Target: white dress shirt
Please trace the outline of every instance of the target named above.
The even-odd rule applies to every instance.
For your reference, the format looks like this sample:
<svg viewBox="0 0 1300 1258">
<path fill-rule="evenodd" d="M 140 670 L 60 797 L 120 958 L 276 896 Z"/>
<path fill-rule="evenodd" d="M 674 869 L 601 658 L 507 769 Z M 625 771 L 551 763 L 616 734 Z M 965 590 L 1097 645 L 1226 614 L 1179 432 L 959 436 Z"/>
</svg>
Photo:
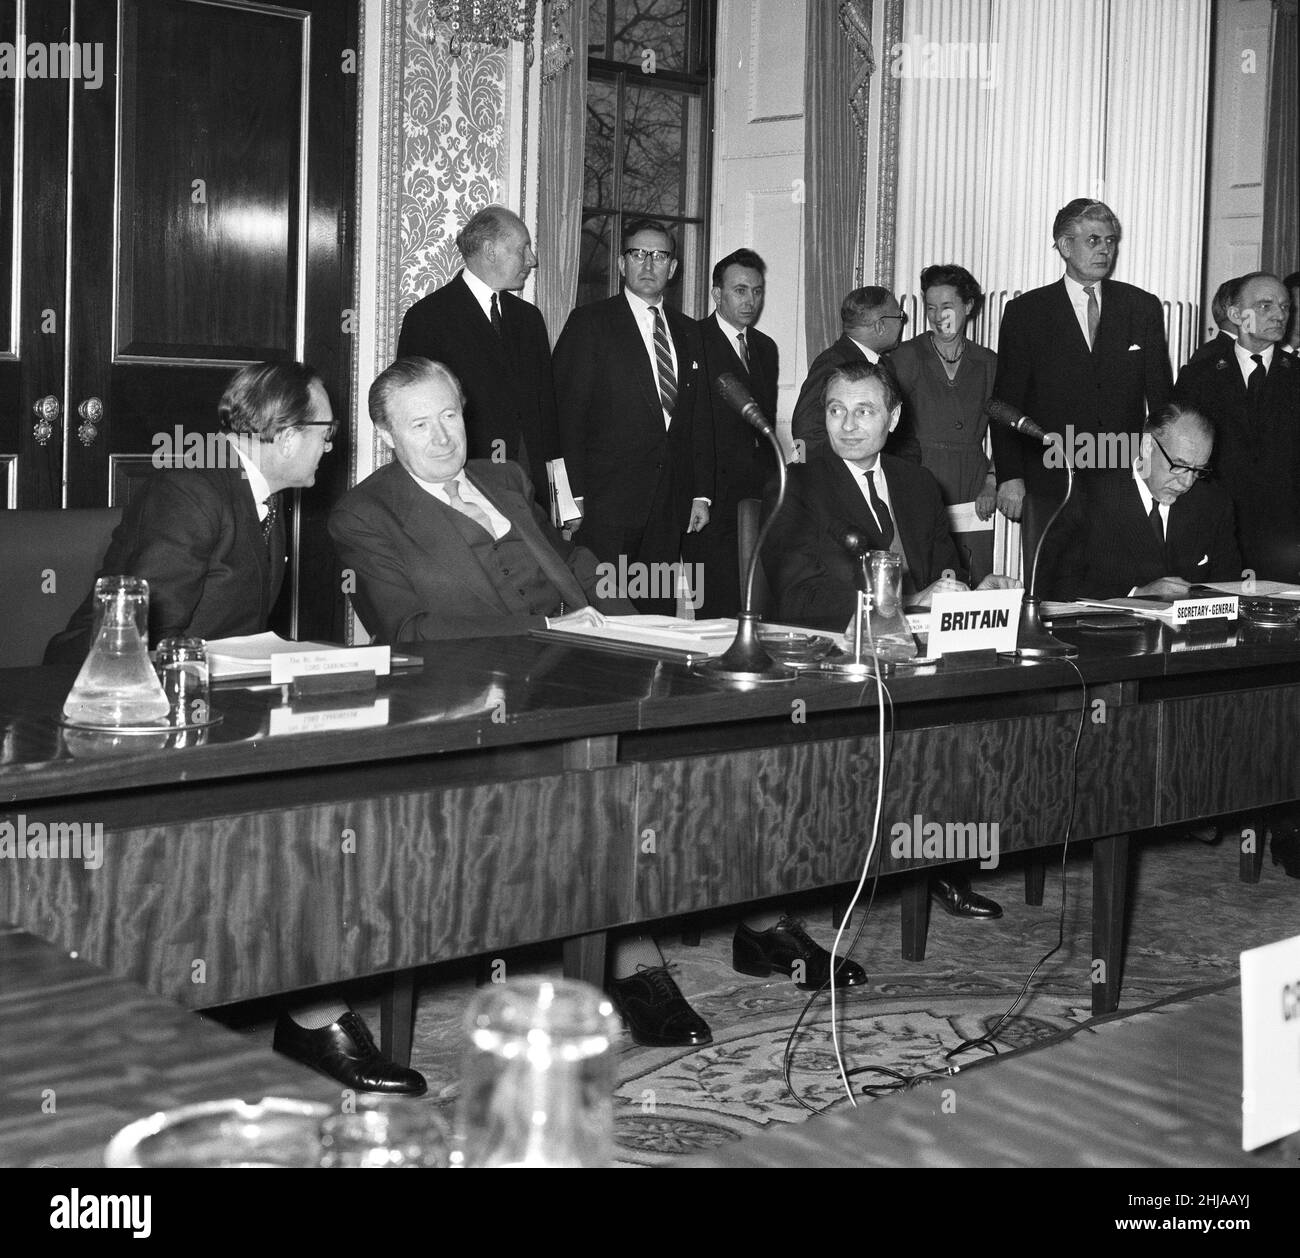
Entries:
<svg viewBox="0 0 1300 1258">
<path fill-rule="evenodd" d="M 499 540 L 509 532 L 511 525 L 508 519 L 470 482 L 462 468 L 452 480 L 456 483 L 461 500 L 479 507 L 487 516 L 491 524 L 494 540 Z M 446 488 L 447 482 L 428 482 L 412 475 L 412 480 L 426 492 L 444 504 L 455 509 L 452 505 Z"/>
<path fill-rule="evenodd" d="M 1252 361 L 1251 352 L 1243 347 L 1239 342 L 1234 342 L 1234 349 L 1237 362 L 1242 374 L 1243 380 L 1248 385 L 1250 376 L 1256 368 L 1256 364 Z M 1270 345 L 1264 350 L 1258 351 L 1263 363 L 1266 373 L 1270 371 L 1275 346 Z"/>
<path fill-rule="evenodd" d="M 462 272 L 462 278 L 487 318 L 491 320 L 491 300 L 495 291 L 466 267 Z M 500 303 L 498 299 L 498 309 L 500 309 Z"/>
<path fill-rule="evenodd" d="M 257 464 L 246 455 L 232 434 L 224 434 L 228 442 L 243 466 L 243 474 L 248 483 L 255 500 L 257 514 L 259 522 L 264 522 L 269 512 L 269 507 L 266 501 L 271 495 L 270 486 Z"/>
</svg>

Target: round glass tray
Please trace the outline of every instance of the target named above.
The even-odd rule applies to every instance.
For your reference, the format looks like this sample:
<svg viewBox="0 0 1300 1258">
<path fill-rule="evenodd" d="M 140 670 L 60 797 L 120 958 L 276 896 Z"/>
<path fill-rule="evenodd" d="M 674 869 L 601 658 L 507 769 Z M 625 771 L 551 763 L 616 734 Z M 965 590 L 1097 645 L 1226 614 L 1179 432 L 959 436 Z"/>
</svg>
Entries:
<svg viewBox="0 0 1300 1258">
<path fill-rule="evenodd" d="M 79 731 L 128 735 L 136 734 L 152 735 L 208 729 L 222 722 L 223 714 L 213 713 L 206 721 L 177 724 L 164 723 L 153 725 L 114 725 L 74 722 L 60 716 L 55 723 L 63 728 Z"/>
<path fill-rule="evenodd" d="M 814 667 L 834 649 L 834 641 L 827 636 L 811 633 L 800 633 L 781 630 L 760 630 L 758 636 L 760 643 L 777 662 L 793 667 Z"/>
</svg>

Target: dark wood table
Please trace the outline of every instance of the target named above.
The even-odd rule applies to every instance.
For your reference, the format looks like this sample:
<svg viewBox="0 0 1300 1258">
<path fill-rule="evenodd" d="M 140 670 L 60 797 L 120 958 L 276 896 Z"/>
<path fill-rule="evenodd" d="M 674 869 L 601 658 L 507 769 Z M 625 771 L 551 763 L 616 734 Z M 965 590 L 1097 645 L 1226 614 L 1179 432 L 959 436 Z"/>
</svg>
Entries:
<svg viewBox="0 0 1300 1258">
<path fill-rule="evenodd" d="M 54 720 L 73 677 L 54 668 L 0 671 L 0 822 L 103 824 L 107 855 L 97 870 L 71 860 L 0 860 L 0 917 L 191 1009 L 563 938 L 574 969 L 598 977 L 604 930 L 855 881 L 867 848 L 877 766 L 875 685 L 812 678 L 748 691 L 723 688 L 678 665 L 521 637 L 428 644 L 423 670 L 382 681 L 387 719 L 374 729 L 337 729 L 341 700 L 315 716 L 321 732 L 275 733 L 290 711 L 278 690 L 219 690 L 214 704 L 225 716 L 202 745 L 166 748 L 68 734 Z M 1154 625 L 1115 634 L 1081 635 L 1078 664 L 981 659 L 900 672 L 889 680 L 892 734 L 879 870 L 904 876 L 903 954 L 922 956 L 928 910 L 925 870 L 941 861 L 892 857 L 887 839 L 894 821 L 998 822 L 1001 853 L 1040 852 L 1063 841 L 1070 804 L 1070 770 L 1086 682 L 1072 835 L 1094 841 L 1094 956 L 1106 962 L 1092 980 L 1094 1009 L 1114 1008 L 1120 987 L 1127 836 L 1153 827 L 1300 798 L 1300 644 L 1294 631 L 1268 636 L 1237 628 L 1177 639 Z M 399 1000 L 385 1037 L 400 1049 L 410 1021 Z M 1041 880 L 1030 872 L 1027 893 L 1041 895 Z"/>
<path fill-rule="evenodd" d="M 0 924 L 0 1166 L 99 1166 L 108 1140 L 126 1124 L 167 1107 L 235 1097 L 254 1102 L 265 1096 L 285 1096 L 339 1105 L 339 1086 L 271 1050 L 269 1041 L 241 1036 L 57 948 L 21 930 Z"/>
</svg>

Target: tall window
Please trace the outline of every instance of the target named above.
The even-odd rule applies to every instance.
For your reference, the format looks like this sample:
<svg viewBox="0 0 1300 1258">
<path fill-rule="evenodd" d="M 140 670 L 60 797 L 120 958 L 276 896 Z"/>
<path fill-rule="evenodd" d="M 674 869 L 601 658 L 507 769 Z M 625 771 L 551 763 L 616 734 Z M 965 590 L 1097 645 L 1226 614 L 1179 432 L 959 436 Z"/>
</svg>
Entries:
<svg viewBox="0 0 1300 1258">
<path fill-rule="evenodd" d="M 679 268 L 664 300 L 689 314 L 702 315 L 706 309 L 706 262 L 707 180 L 714 0 L 590 0 L 583 226 L 578 299 L 580 305 L 618 292 L 621 281 L 615 264 L 623 222 L 645 216 L 663 221 L 677 237 Z"/>
</svg>

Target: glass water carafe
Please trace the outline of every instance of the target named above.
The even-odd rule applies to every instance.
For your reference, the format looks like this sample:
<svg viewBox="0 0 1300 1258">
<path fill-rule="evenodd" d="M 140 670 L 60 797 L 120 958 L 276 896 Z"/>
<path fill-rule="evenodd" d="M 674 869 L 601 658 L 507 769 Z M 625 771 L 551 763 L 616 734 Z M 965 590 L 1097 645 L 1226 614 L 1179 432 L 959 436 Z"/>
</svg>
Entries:
<svg viewBox="0 0 1300 1258">
<path fill-rule="evenodd" d="M 148 581 L 128 576 L 104 576 L 95 581 L 92 646 L 63 707 L 64 718 L 73 724 L 105 726 L 149 726 L 165 723 L 170 705 L 148 657 Z"/>
</svg>

